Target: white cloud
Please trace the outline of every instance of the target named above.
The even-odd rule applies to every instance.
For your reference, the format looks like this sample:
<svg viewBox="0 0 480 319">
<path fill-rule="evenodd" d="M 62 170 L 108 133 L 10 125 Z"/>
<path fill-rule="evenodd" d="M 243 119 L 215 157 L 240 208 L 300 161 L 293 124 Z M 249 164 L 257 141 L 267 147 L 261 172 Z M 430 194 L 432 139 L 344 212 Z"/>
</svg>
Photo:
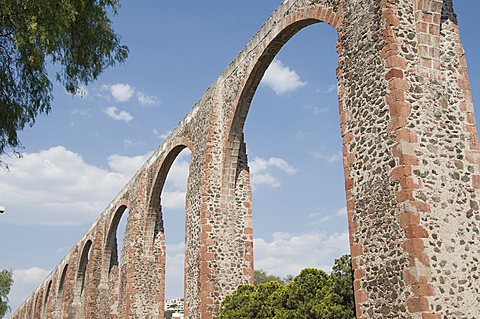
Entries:
<svg viewBox="0 0 480 319">
<path fill-rule="evenodd" d="M 38 286 L 48 274 L 49 272 L 48 270 L 38 267 L 33 267 L 26 269 L 21 269 L 13 270 L 13 280 L 14 282 L 11 291 L 9 295 L 10 304 L 12 309 L 12 314 L 26 299 Z"/>
<path fill-rule="evenodd" d="M 304 106 L 305 109 L 310 111 L 317 115 L 319 114 L 326 113 L 329 111 L 329 108 L 324 106 L 318 106 L 310 104 Z"/>
<path fill-rule="evenodd" d="M 331 94 L 329 93 L 336 92 L 338 89 L 338 85 L 336 84 L 331 84 L 326 87 L 322 88 L 323 89 L 317 88 L 315 91 L 318 93 Z"/>
<path fill-rule="evenodd" d="M 328 221 L 330 221 L 332 216 L 328 215 L 325 215 L 321 213 L 313 213 L 308 216 L 308 217 L 315 220 L 310 224 L 315 225 L 320 225 Z"/>
<path fill-rule="evenodd" d="M 46 270 L 39 267 L 31 267 L 33 268 L 25 269 L 20 269 L 13 271 L 13 278 L 15 282 L 20 282 L 30 284 L 34 283 L 38 283 L 44 279 L 49 272 Z"/>
<path fill-rule="evenodd" d="M 107 115 L 115 120 L 120 121 L 128 122 L 132 120 L 133 118 L 133 116 L 129 113 L 128 112 L 123 110 L 121 111 L 115 107 L 111 106 L 112 107 L 109 107 L 104 110 Z"/>
<path fill-rule="evenodd" d="M 331 156 L 326 157 L 327 162 L 330 162 L 331 163 L 340 161 L 342 158 L 342 156 L 341 152 L 338 152 L 338 153 L 330 155 Z"/>
<path fill-rule="evenodd" d="M 275 176 L 268 172 L 264 173 L 253 175 L 252 173 L 252 184 L 253 188 L 255 188 L 259 185 L 268 185 L 272 187 L 277 187 L 281 186 L 281 183 L 279 179 Z"/>
<path fill-rule="evenodd" d="M 296 275 L 304 268 L 310 267 L 322 269 L 329 272 L 330 271 L 335 259 L 349 252 L 349 237 L 347 232 L 330 234 L 317 232 L 313 232 L 300 234 L 294 234 L 281 232 L 277 232 L 272 235 L 273 239 L 270 241 L 260 238 L 254 238 L 255 269 L 262 269 L 270 273 L 283 277 L 290 275 Z M 166 284 L 167 298 L 172 298 L 183 296 L 183 280 L 184 258 L 184 242 L 180 243 L 167 245 L 166 270 Z"/>
<path fill-rule="evenodd" d="M 105 169 L 86 163 L 79 154 L 72 152 L 60 145 L 37 153 L 24 153 L 22 158 L 11 157 L 8 161 L 11 171 L 0 170 L 0 202 L 8 208 L 8 213 L 1 217 L 3 222 L 23 224 L 66 225 L 77 225 L 92 222 L 130 179 L 134 173 L 146 159 L 148 155 L 138 156 L 130 158 L 117 155 L 113 155 L 108 159 L 109 169 Z"/>
<path fill-rule="evenodd" d="M 336 210 L 335 212 L 331 213 L 326 213 L 322 211 L 309 214 L 308 217 L 312 221 L 308 223 L 311 225 L 323 225 L 327 222 L 331 221 L 336 218 L 342 218 L 345 222 L 346 220 L 347 214 L 347 210 L 346 206 L 343 206 Z"/>
<path fill-rule="evenodd" d="M 308 83 L 301 81 L 299 75 L 293 70 L 286 66 L 279 60 L 275 59 L 270 65 L 262 79 L 261 84 L 269 87 L 278 95 L 280 95 L 294 91 L 301 87 L 305 86 Z"/>
<path fill-rule="evenodd" d="M 296 169 L 283 159 L 279 158 L 272 157 L 268 159 L 256 158 L 249 162 L 251 177 L 252 186 L 255 187 L 259 185 L 269 185 L 273 187 L 278 187 L 282 184 L 279 179 L 274 173 L 280 171 L 280 172 L 288 175 L 292 175 L 296 173 Z"/>
<path fill-rule="evenodd" d="M 160 100 L 155 96 L 151 96 L 147 95 L 142 92 L 139 92 L 137 95 L 138 102 L 143 106 L 152 106 L 160 104 Z"/>
<path fill-rule="evenodd" d="M 325 154 L 324 152 L 320 151 L 315 151 L 317 152 L 313 152 L 313 154 L 314 158 L 323 160 L 329 163 L 331 163 L 338 162 L 342 160 L 342 155 L 341 151 L 339 151 L 333 154 Z"/>
<path fill-rule="evenodd" d="M 128 84 L 118 83 L 116 84 L 104 86 L 109 89 L 112 96 L 117 102 L 126 102 L 130 100 L 134 94 L 135 90 L 132 86 Z"/>
<path fill-rule="evenodd" d="M 326 93 L 331 93 L 337 91 L 338 86 L 335 84 L 336 85 L 331 85 L 327 87 L 324 91 Z"/>
<path fill-rule="evenodd" d="M 304 137 L 306 134 L 305 132 L 301 131 L 297 131 L 294 135 L 295 138 L 299 138 L 299 139 Z"/>
<path fill-rule="evenodd" d="M 184 254 L 185 246 L 183 242 L 182 243 L 174 244 L 167 245 L 166 268 L 166 298 L 174 298 L 183 297 L 183 289 L 184 285 L 182 284 L 184 281 Z"/>
<path fill-rule="evenodd" d="M 130 157 L 116 154 L 110 155 L 108 158 L 108 164 L 111 169 L 116 172 L 122 173 L 126 176 L 133 176 L 136 172 L 146 161 L 151 155 L 151 153 L 147 153 L 149 154 Z"/>
<path fill-rule="evenodd" d="M 349 252 L 349 239 L 348 232 L 329 234 L 321 232 L 314 232 L 299 234 L 284 233 L 278 232 L 273 234 L 273 239 L 270 241 L 260 238 L 254 238 L 255 269 L 263 269 L 270 273 L 283 277 L 290 274 L 297 275 L 301 269 L 308 267 L 318 268 L 330 271 L 335 259 L 348 252 Z"/>
<path fill-rule="evenodd" d="M 123 144 L 125 148 L 132 148 L 143 145 L 146 145 L 146 143 L 142 141 L 135 141 L 131 139 L 127 138 L 123 140 Z"/>
<path fill-rule="evenodd" d="M 337 216 L 345 216 L 346 218 L 347 214 L 347 208 L 348 207 L 344 206 L 340 208 L 339 208 L 336 213 Z"/>
<path fill-rule="evenodd" d="M 162 192 L 162 207 L 172 209 L 179 209 L 184 207 L 185 205 L 186 192 L 184 191 L 180 191 L 176 190 L 178 191 L 166 191 Z"/>
<path fill-rule="evenodd" d="M 72 116 L 84 117 L 88 117 L 90 112 L 90 109 L 83 109 L 75 108 L 70 112 Z"/>
<path fill-rule="evenodd" d="M 108 157 L 108 168 L 102 168 L 86 163 L 79 154 L 73 152 L 60 145 L 37 153 L 24 153 L 22 158 L 10 157 L 1 158 L 9 163 L 10 171 L 0 170 L 0 202 L 9 209 L 2 217 L 2 222 L 21 224 L 66 225 L 78 225 L 92 222 L 131 178 L 135 173 L 148 158 L 150 154 L 130 157 L 115 154 Z M 175 208 L 180 208 L 184 206 L 190 153 L 187 149 L 180 154 L 170 169 L 162 197 L 164 207 Z"/>
</svg>

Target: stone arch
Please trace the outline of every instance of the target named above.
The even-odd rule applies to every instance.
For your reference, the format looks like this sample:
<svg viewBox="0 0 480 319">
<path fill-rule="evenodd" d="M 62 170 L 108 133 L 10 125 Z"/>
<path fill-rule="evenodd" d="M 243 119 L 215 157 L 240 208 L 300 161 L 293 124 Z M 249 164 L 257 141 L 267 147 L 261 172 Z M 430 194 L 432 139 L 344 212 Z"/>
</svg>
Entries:
<svg viewBox="0 0 480 319">
<path fill-rule="evenodd" d="M 200 302 L 203 306 L 199 313 L 214 313 L 219 310 L 221 300 L 227 295 L 235 290 L 239 284 L 253 283 L 254 271 L 253 249 L 252 196 L 246 150 L 243 133 L 243 129 L 252 98 L 266 70 L 284 44 L 303 28 L 313 24 L 323 22 L 333 27 L 341 39 L 341 26 L 343 15 L 337 1 L 332 1 L 296 2 L 301 8 L 295 7 L 295 2 L 284 1 L 245 48 L 222 76 L 223 82 L 220 86 L 219 91 L 235 92 L 231 101 L 228 94 L 224 94 L 225 130 L 225 138 L 221 146 L 223 150 L 221 171 L 220 205 L 222 214 L 229 216 L 227 220 L 243 220 L 242 230 L 235 234 L 235 238 L 214 245 L 205 244 L 207 252 L 201 257 L 207 260 L 204 264 L 209 265 L 209 271 L 216 273 L 225 272 L 231 272 L 225 269 L 215 270 L 214 267 L 223 268 L 212 256 L 219 254 L 224 256 L 228 254 L 230 259 L 234 260 L 240 256 L 234 275 L 228 274 L 232 279 L 225 283 L 212 282 L 213 285 L 220 285 L 214 288 L 203 282 L 209 280 L 208 272 L 202 276 L 202 290 L 207 290 L 200 298 Z M 220 241 L 218 232 L 212 229 L 212 225 L 207 225 L 202 231 L 200 237 L 206 237 L 213 242 Z M 231 88 L 233 82 L 238 86 L 238 90 Z M 215 237 L 209 237 L 209 233 L 214 233 Z M 235 225 L 229 225 L 230 229 L 234 229 Z M 221 251 L 216 248 L 223 245 Z M 197 311 L 192 305 L 192 312 Z M 211 209 L 209 214 L 214 214 Z"/>
<path fill-rule="evenodd" d="M 36 319 L 40 319 L 42 314 L 43 298 L 43 291 L 41 288 L 35 295 L 32 311 L 32 317 L 30 318 Z"/>
<path fill-rule="evenodd" d="M 193 144 L 186 138 L 179 138 L 177 142 L 172 144 L 164 153 L 165 154 L 160 163 L 154 175 L 152 188 L 147 200 L 148 206 L 148 214 L 146 220 L 146 232 L 147 238 L 145 239 L 147 243 L 147 254 L 151 249 L 156 237 L 163 228 L 163 222 L 161 208 L 161 194 L 170 169 L 177 156 L 187 147 L 191 152 L 193 157 Z"/>
<path fill-rule="evenodd" d="M 56 317 L 62 318 L 63 317 L 64 305 L 64 300 L 65 288 L 67 277 L 68 268 L 69 264 L 67 262 L 63 268 L 58 282 L 59 282 L 57 290 L 55 304 L 54 308 L 55 308 Z"/>
<path fill-rule="evenodd" d="M 194 150 L 193 145 L 187 138 L 177 138 L 175 143 L 173 143 L 164 151 L 164 155 L 160 160 L 154 174 L 153 182 L 151 190 L 147 198 L 148 212 L 146 220 L 145 230 L 146 238 L 146 255 L 155 256 L 156 260 L 157 274 L 158 277 L 155 289 L 159 303 L 159 313 L 163 314 L 164 309 L 166 270 L 166 247 L 164 233 L 164 221 L 161 202 L 162 192 L 170 170 L 172 165 L 182 151 L 186 149 L 190 150 L 192 160 L 194 156 Z M 187 222 L 188 216 L 188 203 L 186 203 L 185 210 L 185 219 Z M 187 278 L 187 274 L 184 270 L 184 277 Z M 187 199 L 189 190 L 187 185 Z M 185 278 L 184 284 L 187 283 Z M 190 180 L 190 173 L 188 178 Z"/>
<path fill-rule="evenodd" d="M 118 240 L 118 228 L 122 218 L 128 219 L 130 211 L 130 202 L 126 199 L 121 199 L 107 217 L 107 221 L 105 227 L 106 233 L 105 242 L 102 243 L 103 247 L 102 252 L 100 272 L 99 291 L 96 297 L 96 303 L 93 312 L 102 317 L 109 317 L 117 315 L 120 307 L 124 305 L 120 300 L 124 297 L 127 280 L 127 275 L 125 270 L 128 268 L 121 259 L 123 246 L 127 239 L 124 237 L 123 245 L 119 247 Z"/>
<path fill-rule="evenodd" d="M 88 239 L 83 246 L 82 252 L 80 256 L 77 272 L 76 279 L 76 292 L 78 296 L 82 296 L 86 290 L 87 276 L 88 264 L 92 246 L 92 240 Z"/>
<path fill-rule="evenodd" d="M 236 98 L 233 103 L 228 119 L 226 144 L 224 146 L 224 156 L 222 189 L 223 199 L 231 205 L 237 202 L 234 198 L 238 196 L 237 191 L 241 188 L 248 192 L 242 195 L 249 203 L 244 204 L 242 208 L 247 219 L 245 233 L 249 235 L 245 246 L 245 257 L 246 261 L 244 272 L 249 277 L 248 281 L 253 283 L 253 232 L 251 202 L 251 191 L 243 130 L 251 103 L 262 77 L 275 57 L 284 45 L 296 34 L 308 26 L 319 23 L 326 23 L 338 32 L 341 21 L 341 13 L 337 13 L 334 7 L 315 6 L 304 10 L 287 15 L 277 23 L 270 36 L 263 39 L 258 47 L 262 48 L 249 68 L 246 78 L 242 84 Z M 241 181 L 242 185 L 236 185 Z M 339 80 L 338 86 L 342 85 Z"/>
<path fill-rule="evenodd" d="M 43 302 L 42 318 L 45 318 L 48 314 L 48 307 L 49 299 L 51 291 L 52 284 L 52 280 L 49 280 L 47 286 L 46 291 L 45 289 L 45 294 Z"/>
<path fill-rule="evenodd" d="M 89 298 L 89 285 L 92 281 L 93 277 L 89 270 L 92 257 L 94 255 L 93 248 L 93 240 L 88 237 L 83 243 L 82 249 L 79 251 L 81 252 L 79 256 L 77 270 L 75 276 L 74 282 L 73 299 L 73 303 L 69 307 L 69 316 L 71 315 L 70 313 L 73 312 L 73 318 L 83 318 L 86 316 L 88 307 L 91 305 L 87 302 Z"/>
<path fill-rule="evenodd" d="M 111 218 L 107 227 L 107 235 L 105 243 L 102 270 L 102 279 L 108 279 L 108 276 L 111 271 L 113 266 L 117 263 L 117 259 L 120 252 L 118 251 L 117 234 L 118 227 L 121 219 L 123 215 L 130 205 L 127 200 L 123 200 L 114 213 Z"/>
<path fill-rule="evenodd" d="M 256 59 L 248 72 L 246 79 L 240 88 L 240 92 L 234 102 L 228 118 L 228 130 L 227 135 L 228 139 L 224 147 L 225 151 L 225 156 L 223 172 L 223 185 L 222 190 L 224 195 L 233 194 L 231 187 L 235 185 L 236 180 L 241 172 L 242 165 L 237 165 L 241 157 L 241 151 L 244 146 L 243 128 L 245 123 L 251 102 L 255 94 L 257 88 L 266 70 L 282 47 L 296 34 L 304 28 L 313 24 L 324 22 L 333 27 L 336 31 L 341 21 L 340 18 L 341 14 L 336 14 L 334 7 L 313 7 L 307 9 L 299 14 L 298 12 L 285 16 L 277 25 L 273 31 L 273 35 L 265 39 L 258 46 L 263 48 L 263 50 Z"/>
<path fill-rule="evenodd" d="M 29 318 L 33 318 L 34 312 L 34 302 L 35 294 L 32 294 L 27 301 L 27 302 L 25 310 L 24 317 Z"/>
</svg>

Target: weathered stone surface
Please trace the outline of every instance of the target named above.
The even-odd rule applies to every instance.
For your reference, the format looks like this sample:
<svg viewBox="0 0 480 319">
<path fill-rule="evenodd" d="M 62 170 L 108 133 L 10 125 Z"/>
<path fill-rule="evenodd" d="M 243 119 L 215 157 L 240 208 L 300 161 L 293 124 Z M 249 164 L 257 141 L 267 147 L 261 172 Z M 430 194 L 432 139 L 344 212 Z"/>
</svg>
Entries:
<svg viewBox="0 0 480 319">
<path fill-rule="evenodd" d="M 285 0 L 178 126 L 105 210 L 93 226 L 15 314 L 12 318 L 162 318 L 165 274 L 165 247 L 161 206 L 161 191 L 170 166 L 183 148 L 188 147 L 192 153 L 187 195 L 186 220 L 185 306 L 188 318 L 212 318 L 224 297 L 242 283 L 253 282 L 253 252 L 251 191 L 243 129 L 252 98 L 264 72 L 282 46 L 301 29 L 313 23 L 325 22 L 337 30 L 339 101 L 351 250 L 355 275 L 354 283 L 358 318 L 480 318 L 480 166 L 480 155 L 466 64 L 451 0 Z M 116 265 L 115 232 L 121 215 L 128 207 L 128 218 L 121 261 Z"/>
</svg>

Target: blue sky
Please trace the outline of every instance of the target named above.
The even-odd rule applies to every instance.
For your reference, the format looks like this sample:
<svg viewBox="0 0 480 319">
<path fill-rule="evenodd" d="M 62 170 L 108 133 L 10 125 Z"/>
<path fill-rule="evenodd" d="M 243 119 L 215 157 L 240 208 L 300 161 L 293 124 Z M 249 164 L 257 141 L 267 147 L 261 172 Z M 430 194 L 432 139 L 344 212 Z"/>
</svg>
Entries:
<svg viewBox="0 0 480 319">
<path fill-rule="evenodd" d="M 145 1 L 140 4 L 124 1 L 117 17 L 113 18 L 115 28 L 130 49 L 130 56 L 124 64 L 108 70 L 94 83 L 83 89 L 82 96 L 72 96 L 56 83 L 52 114 L 39 118 L 34 127 L 25 129 L 21 134 L 25 154 L 22 159 L 3 157 L 11 166 L 10 172 L 0 172 L 0 205 L 7 206 L 7 212 L 0 216 L 0 268 L 13 269 L 15 282 L 10 298 L 12 307 L 16 308 L 70 249 L 153 150 L 159 146 L 165 136 L 177 124 L 260 27 L 281 1 L 262 0 L 188 2 L 184 1 Z M 316 24 L 303 30 L 287 43 L 271 66 L 255 95 L 246 124 L 245 133 L 254 189 L 253 204 L 256 266 L 281 276 L 297 273 L 304 266 L 328 269 L 336 258 L 347 251 L 348 243 L 335 72 L 336 60 L 334 29 L 322 24 Z M 165 223 L 168 249 L 167 266 L 167 297 L 177 297 L 182 294 L 183 278 L 184 193 L 188 169 L 189 154 L 185 150 L 177 159 L 168 177 L 165 192 Z M 455 2 L 461 28 L 461 35 L 466 51 L 475 104 L 479 105 L 480 48 L 477 39 L 480 29 L 475 19 L 480 9 L 480 2 L 471 0 Z"/>
</svg>

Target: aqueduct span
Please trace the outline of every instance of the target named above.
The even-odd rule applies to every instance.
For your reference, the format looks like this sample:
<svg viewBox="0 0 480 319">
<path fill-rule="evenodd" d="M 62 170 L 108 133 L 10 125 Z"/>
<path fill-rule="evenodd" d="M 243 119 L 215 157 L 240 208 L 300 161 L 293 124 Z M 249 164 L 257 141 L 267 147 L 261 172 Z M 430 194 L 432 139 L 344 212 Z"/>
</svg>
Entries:
<svg viewBox="0 0 480 319">
<path fill-rule="evenodd" d="M 264 72 L 281 47 L 302 28 L 321 21 L 330 25 L 338 32 L 338 66 L 337 73 L 351 252 L 355 277 L 354 285 L 358 318 L 414 318 L 423 319 L 480 318 L 480 165 L 480 155 L 465 59 L 452 0 L 285 0 L 169 136 L 105 210 L 91 228 L 15 314 L 12 318 L 159 318 L 163 316 L 165 252 L 161 206 L 161 191 L 168 171 L 177 154 L 186 146 L 192 153 L 187 194 L 185 276 L 186 311 L 188 318 L 210 319 L 215 315 L 223 298 L 242 283 L 252 282 L 253 266 L 251 191 L 243 133 L 243 127 L 253 95 Z M 127 207 L 128 214 L 124 249 L 120 265 L 116 264 L 116 230 L 120 217 Z"/>
</svg>

